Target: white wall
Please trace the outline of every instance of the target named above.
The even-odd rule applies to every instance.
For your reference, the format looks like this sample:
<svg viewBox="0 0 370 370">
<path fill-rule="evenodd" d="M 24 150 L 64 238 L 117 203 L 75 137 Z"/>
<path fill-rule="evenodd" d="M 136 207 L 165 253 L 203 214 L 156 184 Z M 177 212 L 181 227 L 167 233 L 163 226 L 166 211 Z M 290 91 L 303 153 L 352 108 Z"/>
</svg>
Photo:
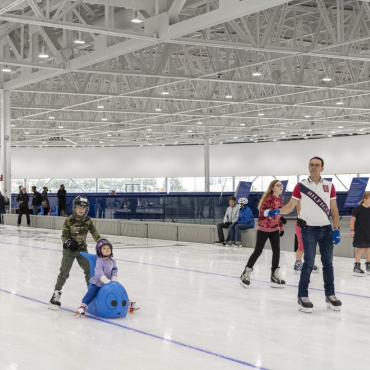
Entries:
<svg viewBox="0 0 370 370">
<path fill-rule="evenodd" d="M 108 148 L 12 148 L 12 178 L 49 178 L 126 177 L 189 177 L 204 176 L 203 163 L 204 159 L 203 148 L 199 146 L 168 147 Z M 307 166 L 309 158 L 317 155 L 323 157 L 326 163 L 325 170 L 326 174 L 365 173 L 370 173 L 370 139 L 368 135 L 362 135 L 353 137 L 269 143 L 210 145 L 210 168 L 211 176 L 284 175 L 294 175 L 307 173 Z"/>
</svg>

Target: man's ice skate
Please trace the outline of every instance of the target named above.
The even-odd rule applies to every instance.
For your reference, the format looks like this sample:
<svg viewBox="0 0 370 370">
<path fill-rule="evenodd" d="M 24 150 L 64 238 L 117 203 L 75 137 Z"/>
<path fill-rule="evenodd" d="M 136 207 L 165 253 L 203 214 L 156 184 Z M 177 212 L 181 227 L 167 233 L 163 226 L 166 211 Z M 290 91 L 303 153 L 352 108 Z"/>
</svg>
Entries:
<svg viewBox="0 0 370 370">
<path fill-rule="evenodd" d="M 300 273 L 302 269 L 303 263 L 302 261 L 298 260 L 297 260 L 294 265 L 294 270 L 296 273 Z"/>
<path fill-rule="evenodd" d="M 308 297 L 298 297 L 299 312 L 300 311 L 306 313 L 312 313 L 313 308 L 313 304 L 312 303 L 309 299 Z"/>
<path fill-rule="evenodd" d="M 370 274 L 370 262 L 366 262 L 365 264 L 366 268 L 366 272 L 369 276 Z"/>
<path fill-rule="evenodd" d="M 285 288 L 285 281 L 280 278 L 280 268 L 276 268 L 274 272 L 271 275 L 271 287 L 276 288 Z"/>
<path fill-rule="evenodd" d="M 78 309 L 75 314 L 75 316 L 84 317 L 85 317 L 85 316 L 87 309 L 87 305 L 83 303 L 82 303 L 80 307 Z"/>
<path fill-rule="evenodd" d="M 246 267 L 240 277 L 241 282 L 240 284 L 244 287 L 246 288 L 247 287 L 250 285 L 250 277 L 251 273 L 253 270 L 252 268 Z"/>
<path fill-rule="evenodd" d="M 340 300 L 334 295 L 330 295 L 332 296 L 326 296 L 327 309 L 335 311 L 340 311 L 341 309 L 342 304 Z"/>
<path fill-rule="evenodd" d="M 137 302 L 130 302 L 129 312 L 132 313 L 133 313 L 140 309 L 141 308 L 137 306 L 136 303 Z"/>
<path fill-rule="evenodd" d="M 50 300 L 49 309 L 58 310 L 60 308 L 61 304 L 60 299 L 61 295 L 61 291 L 55 290 Z"/>
<path fill-rule="evenodd" d="M 353 274 L 353 276 L 361 277 L 365 276 L 365 271 L 361 269 L 361 263 L 354 263 Z"/>
</svg>

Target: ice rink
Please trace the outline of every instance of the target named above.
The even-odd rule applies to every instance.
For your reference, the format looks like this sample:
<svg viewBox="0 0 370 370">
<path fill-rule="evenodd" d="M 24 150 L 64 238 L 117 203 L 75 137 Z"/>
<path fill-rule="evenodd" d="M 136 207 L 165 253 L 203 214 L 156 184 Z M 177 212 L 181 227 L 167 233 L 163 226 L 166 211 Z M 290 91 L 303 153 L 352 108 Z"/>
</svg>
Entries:
<svg viewBox="0 0 370 370">
<path fill-rule="evenodd" d="M 124 319 L 108 320 L 94 318 L 78 319 L 72 313 L 77 309 L 86 289 L 82 272 L 76 262 L 63 290 L 61 311 L 50 311 L 48 306 L 60 265 L 62 248 L 60 238 L 60 232 L 22 227 L 0 226 L 0 370 L 79 370 L 83 369 L 174 370 L 231 370 L 254 368 L 284 370 L 295 369 L 368 369 L 370 361 L 369 343 L 370 311 L 370 276 L 358 278 L 352 276 L 353 260 L 345 258 L 334 258 L 337 295 L 343 302 L 342 312 L 328 311 L 325 306 L 321 272 L 312 275 L 310 296 L 315 306 L 312 315 L 298 312 L 296 302 L 298 275 L 293 272 L 294 254 L 285 252 L 281 255 L 282 276 L 288 281 L 286 289 L 272 289 L 269 284 L 270 250 L 265 251 L 255 267 L 250 288 L 245 289 L 239 285 L 239 276 L 252 249 L 233 249 L 216 246 L 113 236 L 109 237 L 115 248 L 114 253 L 119 269 L 119 279 L 125 286 L 131 299 L 136 301 L 142 309 Z M 94 243 L 89 238 L 89 249 L 93 252 Z"/>
</svg>

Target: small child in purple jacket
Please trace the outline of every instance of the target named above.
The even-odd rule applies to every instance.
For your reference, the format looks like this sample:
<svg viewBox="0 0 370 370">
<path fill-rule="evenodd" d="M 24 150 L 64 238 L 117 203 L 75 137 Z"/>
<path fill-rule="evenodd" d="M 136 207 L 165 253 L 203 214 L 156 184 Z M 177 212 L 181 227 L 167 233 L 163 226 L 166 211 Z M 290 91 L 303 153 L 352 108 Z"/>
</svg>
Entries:
<svg viewBox="0 0 370 370">
<path fill-rule="evenodd" d="M 108 284 L 112 281 L 117 281 L 117 269 L 116 262 L 113 258 L 113 246 L 108 240 L 104 239 L 100 239 L 96 246 L 96 250 L 97 258 L 94 276 L 90 279 L 88 291 L 84 297 L 83 297 L 81 305 L 77 311 L 75 315 L 81 316 L 85 315 L 88 305 L 95 297 L 98 293 L 100 289 L 104 284 Z"/>
</svg>

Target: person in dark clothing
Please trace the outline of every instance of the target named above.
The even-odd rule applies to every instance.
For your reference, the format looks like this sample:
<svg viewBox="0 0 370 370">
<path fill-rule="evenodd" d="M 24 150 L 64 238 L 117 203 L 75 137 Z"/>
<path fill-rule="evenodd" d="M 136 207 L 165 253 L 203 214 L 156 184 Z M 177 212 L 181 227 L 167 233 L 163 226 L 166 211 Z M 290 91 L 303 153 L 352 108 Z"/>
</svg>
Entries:
<svg viewBox="0 0 370 370">
<path fill-rule="evenodd" d="M 33 213 L 34 215 L 38 215 L 40 213 L 42 200 L 42 195 L 37 191 L 36 186 L 32 186 L 32 188 L 31 188 L 33 193 L 32 198 L 32 205 Z"/>
<path fill-rule="evenodd" d="M 48 214 L 50 210 L 49 202 L 48 197 L 48 189 L 45 185 L 45 187 L 43 187 L 42 197 L 42 201 L 41 205 L 43 210 L 43 215 L 48 215 Z"/>
<path fill-rule="evenodd" d="M 66 196 L 67 194 L 65 189 L 64 184 L 61 184 L 59 189 L 57 193 L 58 203 L 58 216 L 65 216 L 67 215 L 66 210 L 66 206 L 67 200 Z"/>
<path fill-rule="evenodd" d="M 5 212 L 5 198 L 2 194 L 0 190 L 0 223 L 3 223 L 3 215 Z"/>
<path fill-rule="evenodd" d="M 19 210 L 17 226 L 19 227 L 21 224 L 22 214 L 26 214 L 27 221 L 27 225 L 30 226 L 29 205 L 28 207 L 29 197 L 25 187 L 22 187 L 20 192 L 16 199 L 19 205 Z"/>
</svg>

